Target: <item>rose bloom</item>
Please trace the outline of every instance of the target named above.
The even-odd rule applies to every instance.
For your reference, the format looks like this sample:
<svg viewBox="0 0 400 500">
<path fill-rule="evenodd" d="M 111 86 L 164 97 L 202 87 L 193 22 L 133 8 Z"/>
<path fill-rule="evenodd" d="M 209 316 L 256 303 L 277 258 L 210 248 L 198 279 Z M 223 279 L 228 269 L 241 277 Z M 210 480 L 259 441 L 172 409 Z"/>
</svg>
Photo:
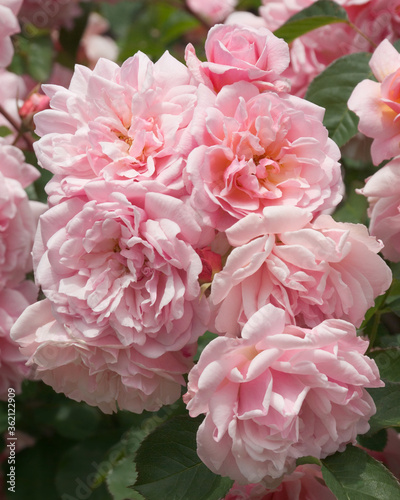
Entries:
<svg viewBox="0 0 400 500">
<path fill-rule="evenodd" d="M 400 157 L 397 157 L 388 163 L 367 180 L 364 188 L 358 191 L 368 198 L 369 204 L 368 214 L 370 218 L 370 232 L 382 241 L 384 245 L 382 252 L 385 258 L 396 263 L 400 261 Z"/>
<path fill-rule="evenodd" d="M 400 55 L 388 40 L 384 40 L 376 49 L 369 63 L 373 73 L 378 81 L 364 80 L 356 86 L 348 102 L 348 107 L 358 115 L 360 119 L 358 127 L 363 134 L 374 139 L 371 148 L 371 154 L 374 164 L 378 165 L 384 160 L 397 156 L 400 152 L 399 144 L 400 138 L 400 123 L 399 119 L 400 109 L 399 99 L 400 95 Z"/>
<path fill-rule="evenodd" d="M 263 481 L 267 486 L 294 469 L 296 458 L 309 455 L 319 458 L 344 450 L 347 443 L 354 443 L 357 435 L 367 432 L 369 428 L 368 420 L 376 411 L 374 403 L 366 388 L 383 386 L 375 362 L 364 355 L 369 342 L 358 337 L 355 327 L 346 321 L 334 319 L 325 321 L 311 329 L 285 325 L 285 311 L 270 304 L 260 308 L 243 327 L 240 338 L 219 337 L 210 342 L 203 351 L 197 364 L 189 373 L 188 392 L 183 397 L 191 417 L 207 414 L 197 433 L 197 452 L 202 461 L 215 473 L 232 478 L 240 483 L 255 483 Z"/>
<path fill-rule="evenodd" d="M 235 8 L 237 4 L 238 0 L 186 0 L 187 5 L 191 11 L 208 21 L 214 24 L 215 23 L 223 21 Z"/>
<path fill-rule="evenodd" d="M 183 201 L 158 193 L 146 193 L 142 207 L 128 201 L 125 195 L 115 190 L 115 186 L 105 185 L 92 201 L 75 197 L 49 209 L 41 218 L 33 252 L 36 280 L 51 303 L 57 321 L 80 332 L 84 338 L 101 340 L 104 336 L 116 337 L 123 346 L 134 345 L 139 352 L 152 358 L 160 357 L 165 351 L 177 351 L 194 342 L 207 330 L 208 306 L 206 299 L 201 300 L 198 278 L 202 270 L 201 260 L 194 248 L 203 236 L 195 215 Z"/>
<path fill-rule="evenodd" d="M 273 92 L 259 93 L 258 88 L 247 81 L 224 87 L 215 97 L 209 89 L 202 87 L 199 92 L 199 102 L 191 130 L 201 145 L 190 153 L 187 163 L 188 188 L 191 192 L 192 205 L 203 215 L 206 224 L 223 231 L 250 212 L 261 214 L 264 207 L 273 206 L 295 205 L 317 213 L 334 208 L 341 200 L 343 186 L 339 162 L 340 152 L 335 143 L 330 139 L 322 121 L 324 110 L 308 101 L 289 95 L 278 95 Z"/>
<path fill-rule="evenodd" d="M 165 404 L 171 404 L 179 398 L 184 380 L 182 375 L 190 369 L 195 346 L 187 346 L 179 352 L 168 352 L 156 358 L 148 357 L 137 351 L 133 346 L 129 347 L 123 346 L 114 335 L 105 336 L 100 339 L 84 337 L 74 326 L 58 322 L 54 317 L 50 301 L 46 299 L 27 308 L 19 318 L 12 329 L 12 338 L 19 344 L 22 355 L 26 356 L 31 378 L 44 381 L 57 392 L 62 392 L 76 401 L 84 401 L 91 406 L 98 406 L 104 413 L 111 413 L 120 409 L 140 413 L 144 410 L 156 411 Z"/>
<path fill-rule="evenodd" d="M 20 149 L 7 144 L 4 140 L 0 138 L 0 288 L 17 285 L 25 279 L 25 275 L 32 270 L 32 262 L 31 253 L 38 217 L 47 208 L 44 204 L 30 201 L 24 189 L 39 177 L 39 172 L 32 166 L 26 163 L 24 155 Z"/>
<path fill-rule="evenodd" d="M 284 477 L 280 485 L 272 489 L 267 488 L 261 483 L 256 484 L 242 485 L 235 483 L 223 500 L 327 500 L 336 500 L 335 496 L 324 483 L 320 467 L 312 464 L 305 464 L 297 467 L 293 473 Z"/>
<path fill-rule="evenodd" d="M 386 291 L 391 283 L 392 277 L 390 269 L 378 254 L 382 247 L 381 243 L 368 234 L 367 228 L 361 224 L 337 223 L 329 215 L 321 215 L 311 224 L 311 214 L 296 207 L 269 207 L 264 209 L 263 217 L 251 213 L 226 231 L 227 237 L 233 248 L 222 271 L 216 274 L 212 283 L 210 299 L 215 312 L 215 330 L 220 333 L 235 336 L 239 335 L 241 328 L 254 313 L 265 304 L 271 303 L 285 310 L 288 322 L 303 326 L 312 327 L 329 318 L 341 318 L 359 326 L 363 320 L 366 312 L 374 303 L 375 298 Z"/>
<path fill-rule="evenodd" d="M 190 44 L 186 47 L 185 59 L 190 70 L 197 81 L 218 92 L 225 86 L 240 81 L 246 81 L 254 83 L 262 90 L 279 90 L 286 91 L 290 89 L 289 83 L 279 76 L 287 67 L 289 63 L 289 48 L 285 41 L 276 37 L 268 29 L 231 25 L 219 25 L 211 28 L 206 39 L 205 48 L 207 62 L 201 62 L 196 56 L 194 47 Z"/>
<path fill-rule="evenodd" d="M 117 60 L 119 51 L 117 44 L 111 37 L 105 35 L 105 33 L 109 31 L 110 27 L 109 23 L 106 19 L 96 12 L 91 12 L 88 18 L 87 25 L 81 39 L 80 44 L 79 52 L 77 57 L 80 62 L 87 60 L 89 67 L 93 69 L 97 62 L 101 58 L 105 58 L 113 61 Z"/>
<path fill-rule="evenodd" d="M 23 105 L 22 99 L 26 96 L 26 86 L 23 80 L 20 76 L 0 68 L 0 83 L 1 89 L 0 100 L 0 104 L 3 108 L 16 124 L 20 125 L 21 121 L 18 111 L 19 107 Z M 10 133 L 1 141 L 11 144 L 13 143 L 17 136 L 17 132 L 14 128 L 4 116 L 3 114 L 0 114 L 0 126 L 9 128 Z"/>
<path fill-rule="evenodd" d="M 10 330 L 16 320 L 25 309 L 37 300 L 38 290 L 34 283 L 30 281 L 24 281 L 13 288 L 6 287 L 0 291 L 0 368 L 1 372 L 0 381 L 0 400 L 7 400 L 8 396 L 8 389 L 12 388 L 19 394 L 22 380 L 27 377 L 29 370 L 25 364 L 27 359 L 19 350 L 19 346 L 10 337 Z"/>
<path fill-rule="evenodd" d="M 385 0 L 336 0 L 346 11 L 350 21 L 371 40 L 372 44 L 356 31 L 343 23 L 335 23 L 312 31 L 295 40 L 291 45 L 290 53 L 291 63 L 287 71 L 282 74 L 292 82 L 292 93 L 300 96 L 304 96 L 311 81 L 331 63 L 344 55 L 357 52 L 373 52 L 374 46 L 386 38 L 393 42 L 399 38 L 400 32 L 399 0 L 389 2 Z M 259 12 L 267 28 L 273 31 L 283 25 L 290 17 L 313 4 L 316 0 L 264 0 Z"/>
<path fill-rule="evenodd" d="M 165 192 L 172 192 L 179 196 L 184 193 L 182 175 L 186 155 L 192 148 L 193 139 L 188 135 L 187 126 L 191 121 L 196 98 L 196 86 L 191 85 L 191 76 L 186 67 L 167 53 L 153 65 L 148 57 L 139 52 L 120 67 L 111 61 L 100 59 L 93 70 L 77 65 L 68 90 L 55 85 L 43 85 L 44 92 L 51 98 L 50 105 L 52 109 L 43 111 L 35 116 L 36 132 L 42 138 L 35 143 L 35 149 L 41 166 L 56 174 L 54 185 L 56 189 L 62 187 L 68 197 L 82 192 L 83 186 L 92 180 L 100 179 L 139 182 L 155 182 L 163 186 Z M 50 197 L 50 204 L 60 202 L 59 198 Z M 52 196 L 52 183 L 47 189 Z"/>
<path fill-rule="evenodd" d="M 16 16 L 22 4 L 22 0 L 0 0 L 0 68 L 4 68 L 10 64 L 14 53 L 12 42 L 10 37 L 15 34 L 20 32 L 20 27 Z"/>
</svg>

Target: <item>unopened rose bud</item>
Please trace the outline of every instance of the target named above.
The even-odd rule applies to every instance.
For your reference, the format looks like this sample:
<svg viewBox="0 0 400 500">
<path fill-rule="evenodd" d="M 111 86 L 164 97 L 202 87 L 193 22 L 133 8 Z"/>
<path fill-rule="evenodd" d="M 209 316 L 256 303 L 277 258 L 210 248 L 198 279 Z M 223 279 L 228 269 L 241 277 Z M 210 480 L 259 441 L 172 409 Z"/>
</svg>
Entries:
<svg viewBox="0 0 400 500">
<path fill-rule="evenodd" d="M 215 273 L 221 271 L 222 267 L 222 260 L 221 255 L 212 251 L 209 246 L 204 248 L 195 250 L 200 257 L 203 265 L 203 269 L 199 276 L 200 283 L 210 283 L 213 278 Z"/>
<path fill-rule="evenodd" d="M 34 115 L 38 112 L 43 110 L 49 108 L 49 104 L 50 98 L 46 95 L 34 92 L 36 93 L 30 94 L 23 104 L 19 111 L 19 115 L 24 121 L 27 124 L 31 123 Z"/>
</svg>

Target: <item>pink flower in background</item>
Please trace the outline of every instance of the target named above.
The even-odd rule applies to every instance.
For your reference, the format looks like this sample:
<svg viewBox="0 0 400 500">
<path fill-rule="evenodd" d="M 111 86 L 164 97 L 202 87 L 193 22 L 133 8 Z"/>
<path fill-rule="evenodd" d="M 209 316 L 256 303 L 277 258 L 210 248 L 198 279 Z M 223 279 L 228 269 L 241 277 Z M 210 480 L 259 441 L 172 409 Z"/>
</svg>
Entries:
<svg viewBox="0 0 400 500">
<path fill-rule="evenodd" d="M 19 350 L 18 344 L 11 340 L 10 335 L 11 328 L 18 317 L 28 306 L 37 300 L 38 288 L 30 281 L 24 281 L 12 288 L 8 287 L 4 288 L 0 291 L 0 369 L 1 373 L 0 380 L 0 400 L 8 400 L 8 388 L 14 388 L 17 393 L 20 392 L 22 380 L 28 375 L 29 368 L 25 366 L 27 359 Z"/>
<path fill-rule="evenodd" d="M 269 207 L 264 209 L 263 217 L 251 213 L 226 231 L 228 239 L 234 247 L 222 271 L 215 275 L 212 286 L 210 299 L 216 313 L 215 328 L 217 332 L 231 336 L 239 336 L 241 328 L 260 307 L 269 303 L 282 308 L 286 312 L 287 321 L 303 326 L 313 327 L 325 319 L 336 318 L 347 320 L 356 325 L 360 325 L 368 308 L 372 306 L 376 297 L 385 292 L 391 283 L 392 277 L 390 270 L 378 253 L 383 246 L 369 235 L 366 227 L 360 224 L 337 223 L 329 215 L 321 215 L 311 224 L 311 214 L 295 207 Z"/>
<path fill-rule="evenodd" d="M 201 259 L 194 249 L 202 235 L 194 213 L 181 200 L 156 193 L 147 193 L 142 208 L 128 201 L 124 194 L 115 191 L 115 186 L 104 185 L 103 198 L 89 201 L 76 197 L 51 208 L 41 218 L 33 252 L 36 280 L 51 303 L 57 320 L 80 333 L 84 339 L 93 339 L 111 336 L 123 346 L 133 345 L 143 355 L 156 358 L 168 351 L 177 351 L 197 341 L 207 328 L 208 316 L 208 304 L 204 297 L 201 301 L 198 279 L 202 269 Z"/>
<path fill-rule="evenodd" d="M 193 206 L 204 216 L 204 222 L 219 230 L 224 230 L 249 213 L 262 213 L 264 206 L 295 205 L 317 213 L 334 208 L 341 199 L 343 186 L 339 162 L 340 152 L 336 145 L 328 136 L 327 129 L 322 125 L 323 109 L 309 102 L 294 96 L 281 95 L 271 92 L 259 93 L 257 87 L 247 82 L 241 82 L 223 88 L 216 97 L 204 86 L 199 93 L 199 102 L 191 131 L 201 145 L 190 153 L 187 164 L 187 173 Z"/>
<path fill-rule="evenodd" d="M 320 467 L 312 464 L 305 464 L 297 467 L 293 473 L 284 477 L 280 485 L 272 489 L 267 488 L 261 483 L 256 484 L 242 485 L 235 483 L 223 500 L 336 500 L 335 496 L 324 483 Z"/>
<path fill-rule="evenodd" d="M 68 196 L 81 192 L 84 184 L 94 179 L 141 182 L 154 182 L 162 186 L 164 191 L 173 192 L 178 196 L 184 194 L 182 175 L 186 155 L 192 147 L 193 140 L 186 130 L 191 120 L 196 100 L 196 87 L 190 84 L 191 76 L 187 68 L 167 53 L 154 64 L 144 54 L 139 52 L 120 67 L 111 61 L 100 59 L 93 71 L 83 66 L 77 66 L 69 88 L 65 89 L 54 85 L 44 85 L 44 91 L 51 99 L 51 108 L 36 115 L 35 120 L 37 127 L 36 131 L 42 138 L 35 143 L 35 150 L 41 165 L 57 175 L 58 180 L 68 192 Z"/>
<path fill-rule="evenodd" d="M 27 364 L 31 371 L 30 376 L 37 380 L 42 380 L 57 392 L 62 392 L 76 401 L 84 401 L 90 405 L 97 406 L 105 413 L 117 412 L 117 403 L 119 409 L 140 413 L 144 410 L 157 411 L 163 404 L 171 404 L 179 398 L 184 380 L 182 374 L 187 373 L 192 365 L 192 358 L 196 346 L 187 346 L 179 352 L 168 352 L 157 358 L 146 357 L 133 347 L 124 347 L 114 335 L 95 339 L 85 338 L 71 326 L 63 324 L 55 320 L 49 299 L 45 299 L 27 308 L 15 323 L 12 332 L 12 338 L 19 343 L 22 353 L 28 360 Z"/>
<path fill-rule="evenodd" d="M 289 63 L 289 48 L 285 41 L 276 37 L 267 28 L 259 28 L 225 25 L 219 25 L 214 27 L 209 31 L 205 45 L 207 62 L 201 62 L 196 56 L 194 48 L 190 43 L 187 47 L 185 57 L 188 66 L 193 75 L 197 80 L 218 92 L 225 86 L 240 81 L 246 81 L 254 83 L 262 90 L 276 90 L 287 91 L 291 87 L 280 75 L 287 67 Z"/>
<path fill-rule="evenodd" d="M 334 319 L 325 321 L 311 329 L 285 325 L 285 311 L 268 304 L 259 309 L 244 325 L 240 338 L 220 337 L 211 341 L 203 351 L 197 364 L 189 373 L 188 392 L 184 397 L 190 416 L 207 414 L 197 433 L 197 452 L 202 461 L 215 473 L 235 479 L 240 483 L 275 480 L 294 469 L 296 458 L 309 455 L 319 458 L 344 450 L 347 443 L 354 443 L 357 435 L 367 432 L 369 428 L 368 419 L 376 412 L 374 402 L 365 387 L 383 387 L 375 362 L 364 355 L 369 342 L 358 337 L 355 327 L 348 322 Z"/>
<path fill-rule="evenodd" d="M 21 120 L 19 114 L 19 107 L 23 105 L 23 100 L 26 95 L 26 86 L 22 78 L 15 74 L 0 68 L 0 85 L 1 89 L 0 98 L 0 105 L 12 119 L 14 123 L 20 125 Z M 10 134 L 4 139 L 1 140 L 12 144 L 16 138 L 17 132 L 14 128 L 4 116 L 4 115 L 0 113 L 0 126 L 6 127 L 10 130 Z"/>
<path fill-rule="evenodd" d="M 274 31 L 285 23 L 288 19 L 302 10 L 312 5 L 317 0 L 261 0 L 262 5 L 259 9 L 260 14 L 266 21 L 270 29 Z"/>
<path fill-rule="evenodd" d="M 394 262 L 400 262 L 400 157 L 396 157 L 368 179 L 363 189 L 358 191 L 368 198 L 369 204 L 370 232 L 382 241 L 384 245 L 382 252 L 385 258 Z"/>
<path fill-rule="evenodd" d="M 10 64 L 14 53 L 12 42 L 10 37 L 20 31 L 20 27 L 16 16 L 21 6 L 23 0 L 0 0 L 0 68 L 4 68 Z"/>
<path fill-rule="evenodd" d="M 360 117 L 358 128 L 363 134 L 374 139 L 371 148 L 371 154 L 374 164 L 378 165 L 384 160 L 397 156 L 400 152 L 399 144 L 400 140 L 400 106 L 399 102 L 400 94 L 400 55 L 388 40 L 384 40 L 376 49 L 369 63 L 374 75 L 378 81 L 364 80 L 356 86 L 348 102 L 348 107 Z"/>
<path fill-rule="evenodd" d="M 94 68 L 97 62 L 101 57 L 115 61 L 118 57 L 119 50 L 115 41 L 111 37 L 104 35 L 110 28 L 109 21 L 96 12 L 91 12 L 88 19 L 86 28 L 80 42 L 80 52 L 78 55 L 78 60 L 83 59 L 87 59 L 90 68 Z"/>
<path fill-rule="evenodd" d="M 291 91 L 293 94 L 304 97 L 312 80 L 337 59 L 341 57 L 357 51 L 352 49 L 352 44 L 354 43 L 355 33 L 347 24 L 341 23 L 335 23 L 333 24 L 319 28 L 297 39 L 292 42 L 290 54 L 291 64 L 284 75 L 292 84 Z"/>
<path fill-rule="evenodd" d="M 366 35 L 376 45 L 386 39 L 394 43 L 400 36 L 400 0 L 393 0 L 389 2 L 386 0 L 370 0 L 361 2 L 347 1 L 345 7 L 351 22 L 356 25 L 361 32 L 354 35 L 354 40 L 352 46 L 352 52 L 363 51 L 373 52 L 375 46 L 370 44 L 361 33 Z M 337 0 L 338 3 L 342 3 Z"/>
<path fill-rule="evenodd" d="M 239 0 L 186 0 L 186 4 L 192 12 L 198 15 L 213 24 L 223 21 L 235 8 Z"/>
<path fill-rule="evenodd" d="M 39 172 L 32 166 L 25 163 L 25 157 L 21 150 L 13 146 L 6 144 L 4 140 L 0 138 L 0 289 L 16 285 L 25 279 L 25 275 L 32 270 L 32 262 L 31 253 L 38 217 L 47 208 L 44 204 L 30 201 L 24 189 L 39 177 Z"/>
<path fill-rule="evenodd" d="M 332 62 L 340 57 L 351 53 L 367 51 L 372 52 L 375 44 L 379 43 L 386 38 L 393 42 L 400 37 L 400 29 L 399 0 L 389 2 L 385 0 L 336 0 L 346 11 L 351 22 L 372 41 L 372 44 L 359 33 L 343 23 L 336 23 L 317 29 L 298 38 L 291 44 L 290 53 L 291 63 L 287 71 L 282 74 L 292 82 L 292 94 L 304 96 L 311 81 Z M 265 26 L 272 31 L 283 25 L 290 17 L 313 4 L 316 0 L 263 0 L 263 5 L 259 10 Z M 254 20 L 250 23 L 254 25 Z"/>
</svg>

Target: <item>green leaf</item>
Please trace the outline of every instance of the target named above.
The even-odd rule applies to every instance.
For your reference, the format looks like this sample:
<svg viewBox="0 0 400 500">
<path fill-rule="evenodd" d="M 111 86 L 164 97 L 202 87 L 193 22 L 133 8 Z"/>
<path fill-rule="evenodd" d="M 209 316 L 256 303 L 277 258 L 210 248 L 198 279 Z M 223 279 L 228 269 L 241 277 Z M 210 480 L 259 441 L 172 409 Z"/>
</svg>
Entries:
<svg viewBox="0 0 400 500">
<path fill-rule="evenodd" d="M 153 416 L 150 418 L 142 421 L 139 427 L 135 427 L 125 433 L 120 442 L 111 449 L 110 453 L 117 459 L 112 462 L 112 467 L 108 473 L 106 479 L 107 486 L 109 491 L 115 500 L 142 500 L 143 496 L 129 487 L 137 480 L 136 466 L 134 459 L 138 448 L 143 440 L 150 430 L 149 426 L 154 425 L 156 427 L 157 423 Z"/>
<path fill-rule="evenodd" d="M 30 38 L 25 38 L 22 36 L 18 36 L 16 44 L 16 49 L 10 70 L 18 74 L 28 73 L 36 82 L 43 82 L 47 80 L 51 74 L 53 62 L 54 46 L 50 36 L 46 35 L 41 35 Z"/>
<path fill-rule="evenodd" d="M 136 481 L 137 475 L 135 464 L 132 460 L 125 458 L 118 462 L 118 463 L 107 476 L 107 486 L 114 500 L 143 500 L 143 498 L 140 494 L 129 487 L 131 485 Z"/>
<path fill-rule="evenodd" d="M 282 38 L 288 43 L 302 35 L 317 28 L 330 24 L 342 22 L 348 22 L 347 12 L 335 2 L 328 0 L 319 0 L 309 7 L 291 17 L 284 25 L 277 29 L 274 33 L 277 37 Z"/>
<path fill-rule="evenodd" d="M 28 41 L 27 60 L 27 73 L 39 82 L 43 82 L 48 79 L 52 71 L 53 43 L 50 38 L 51 37 L 41 37 Z"/>
<path fill-rule="evenodd" d="M 296 460 L 296 466 L 302 465 L 309 464 L 321 465 L 321 461 L 318 459 L 314 457 L 310 456 L 303 456 L 305 457 L 301 457 Z"/>
<path fill-rule="evenodd" d="M 360 445 L 370 450 L 379 451 L 383 451 L 387 443 L 388 438 L 386 429 L 382 429 L 375 434 L 371 436 L 367 435 L 361 435 L 357 436 L 357 440 Z"/>
<path fill-rule="evenodd" d="M 198 340 L 198 346 L 197 351 L 194 357 L 194 361 L 197 362 L 199 359 L 202 352 L 207 345 L 213 340 L 218 337 L 218 335 L 208 331 L 206 331 Z"/>
<path fill-rule="evenodd" d="M 400 382 L 400 347 L 395 349 L 395 348 L 377 349 L 370 352 L 369 355 L 377 363 L 380 373 L 381 378 L 387 381 L 394 382 Z"/>
<path fill-rule="evenodd" d="M 336 496 L 338 500 L 366 500 L 370 499 L 383 500 L 400 500 L 400 485 L 386 467 L 359 448 L 349 445 L 343 453 L 337 453 L 322 460 L 322 471 L 323 477 L 327 485 Z"/>
<path fill-rule="evenodd" d="M 197 455 L 196 448 L 196 434 L 202 418 L 191 418 L 187 416 L 177 416 L 159 427 L 144 440 L 138 451 L 136 462 L 138 473 L 138 482 L 133 486 L 135 490 L 139 492 L 148 500 L 160 500 L 160 492 L 163 492 L 163 497 L 169 500 L 217 500 L 223 497 L 230 488 L 233 482 L 231 479 L 218 476 L 211 472 L 201 461 Z"/>
<path fill-rule="evenodd" d="M 113 4 L 105 2 L 101 2 L 99 6 L 100 12 L 108 21 L 112 32 L 117 38 L 121 38 L 127 35 L 128 32 L 137 19 L 144 7 L 144 0 L 125 0 Z M 132 51 L 131 55 L 133 55 Z"/>
<path fill-rule="evenodd" d="M 385 381 L 385 387 L 373 389 L 368 389 L 368 391 L 374 400 L 377 410 L 376 414 L 372 416 L 369 422 L 371 427 L 367 435 L 375 434 L 379 429 L 400 426 L 400 383 Z"/>
<path fill-rule="evenodd" d="M 6 126 L 2 125 L 1 127 L 0 125 L 0 137 L 5 137 L 11 134 L 12 133 L 10 129 Z"/>
<path fill-rule="evenodd" d="M 350 190 L 345 197 L 333 215 L 334 219 L 339 222 L 361 223 L 365 224 L 367 221 L 367 214 L 368 202 L 366 197 L 357 193 L 355 189 L 363 186 L 363 183 L 357 182 L 349 182 L 348 186 Z"/>
<path fill-rule="evenodd" d="M 371 55 L 367 53 L 357 53 L 348 55 L 336 60 L 311 82 L 306 95 L 306 99 L 326 109 L 324 120 L 324 124 L 328 129 L 330 137 L 340 146 L 344 145 L 348 141 L 358 132 L 358 118 L 353 112 L 348 109 L 347 104 L 349 98 L 354 88 L 361 80 L 374 78 L 368 65 Z"/>
</svg>

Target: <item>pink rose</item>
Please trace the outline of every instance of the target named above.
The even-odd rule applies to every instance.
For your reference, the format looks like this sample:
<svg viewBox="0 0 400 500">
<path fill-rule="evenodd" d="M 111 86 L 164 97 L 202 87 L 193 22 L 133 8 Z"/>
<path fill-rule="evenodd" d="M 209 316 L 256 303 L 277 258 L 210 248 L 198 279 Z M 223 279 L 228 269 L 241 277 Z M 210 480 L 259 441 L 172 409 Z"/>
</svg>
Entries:
<svg viewBox="0 0 400 500">
<path fill-rule="evenodd" d="M 346 11 L 350 21 L 358 28 L 359 32 L 342 23 L 336 23 L 317 29 L 298 38 L 291 44 L 290 51 L 291 65 L 282 75 L 290 80 L 292 85 L 291 93 L 300 96 L 304 96 L 311 81 L 331 63 L 340 57 L 354 52 L 373 52 L 374 46 L 386 38 L 393 42 L 399 38 L 400 32 L 399 0 L 389 2 L 385 0 L 336 0 Z M 316 0 L 263 0 L 263 5 L 260 9 L 260 14 L 267 28 L 273 31 L 283 25 L 290 17 L 313 4 Z M 366 35 L 372 44 L 362 35 Z"/>
<path fill-rule="evenodd" d="M 96 12 L 91 12 L 88 18 L 87 24 L 80 43 L 80 49 L 78 55 L 78 61 L 86 61 L 92 69 L 100 58 L 105 58 L 113 61 L 117 60 L 119 51 L 117 44 L 113 39 L 105 34 L 109 31 L 110 27 L 109 23 L 106 19 Z"/>
<path fill-rule="evenodd" d="M 16 147 L 7 144 L 4 140 L 0 138 L 0 289 L 17 285 L 25 279 L 25 275 L 32 270 L 32 262 L 31 253 L 38 217 L 47 208 L 42 203 L 30 202 L 24 188 L 39 177 L 39 172 L 32 166 L 25 163 L 25 157 L 21 150 Z"/>
<path fill-rule="evenodd" d="M 358 191 L 368 198 L 369 204 L 370 232 L 382 241 L 384 245 L 382 252 L 385 258 L 394 262 L 400 262 L 400 157 L 396 157 L 368 179 L 363 189 Z"/>
<path fill-rule="evenodd" d="M 0 3 L 0 68 L 4 68 L 10 64 L 14 53 L 12 42 L 10 37 L 20 31 L 20 27 L 16 16 L 22 4 L 22 0 L 2 0 Z"/>
<path fill-rule="evenodd" d="M 213 24 L 219 22 L 223 21 L 235 8 L 239 0 L 186 0 L 187 5 L 191 11 Z"/>
<path fill-rule="evenodd" d="M 22 380 L 27 377 L 29 370 L 25 365 L 27 359 L 19 350 L 19 346 L 10 337 L 10 331 L 15 321 L 25 309 L 37 299 L 38 290 L 32 281 L 24 281 L 13 288 L 5 288 L 0 291 L 0 368 L 1 372 L 0 383 L 0 400 L 7 400 L 8 396 L 8 389 L 13 388 L 16 392 L 20 392 Z"/>
<path fill-rule="evenodd" d="M 256 86 L 246 82 L 241 82 L 225 87 L 215 96 L 204 86 L 199 90 L 199 101 L 191 131 L 201 145 L 190 153 L 187 163 L 188 188 L 191 192 L 192 205 L 203 215 L 205 223 L 222 231 L 249 213 L 262 213 L 264 206 L 291 205 L 306 208 L 316 214 L 334 208 L 341 199 L 343 186 L 339 162 L 340 152 L 336 145 L 328 136 L 327 129 L 322 125 L 323 109 L 309 102 L 294 96 L 281 95 L 271 92 L 260 93 Z"/>
<path fill-rule="evenodd" d="M 224 500 L 336 500 L 335 496 L 324 483 L 320 467 L 316 465 L 306 464 L 297 467 L 293 473 L 284 477 L 280 485 L 273 489 L 267 488 L 261 483 L 256 484 L 242 485 L 235 483 L 232 488 L 225 497 Z"/>
<path fill-rule="evenodd" d="M 124 194 L 116 191 L 114 186 L 104 185 L 101 200 L 99 191 L 92 200 L 75 197 L 49 209 L 41 218 L 33 253 L 36 280 L 51 303 L 56 320 L 79 332 L 83 339 L 96 339 L 101 344 L 103 337 L 110 337 L 123 346 L 134 345 L 136 350 L 145 356 L 156 358 L 168 351 L 179 351 L 187 345 L 194 343 L 207 328 L 208 306 L 206 299 L 201 300 L 198 278 L 202 270 L 201 260 L 193 247 L 197 245 L 202 235 L 194 213 L 181 200 L 157 193 L 147 193 L 141 207 L 128 201 Z"/>
<path fill-rule="evenodd" d="M 80 193 L 89 181 L 99 179 L 159 184 L 165 192 L 173 192 L 177 197 L 184 193 L 182 174 L 186 155 L 193 147 L 193 140 L 187 131 L 196 101 L 196 87 L 191 84 L 191 76 L 186 67 L 167 53 L 153 65 L 148 57 L 139 52 L 120 66 L 102 58 L 92 71 L 84 66 L 77 66 L 68 90 L 55 85 L 46 85 L 42 87 L 50 99 L 51 108 L 35 115 L 36 131 L 42 138 L 34 144 L 41 166 L 56 174 L 56 188 L 62 187 L 68 197 Z M 49 185 L 50 203 L 53 204 L 52 191 Z"/>
<path fill-rule="evenodd" d="M 377 410 L 365 387 L 383 387 L 375 361 L 363 355 L 369 342 L 358 337 L 354 326 L 343 320 L 327 320 L 310 330 L 294 326 L 285 326 L 285 311 L 268 304 L 260 309 L 244 325 L 240 338 L 219 337 L 210 342 L 203 351 L 197 364 L 189 373 L 188 391 L 184 398 L 190 415 L 207 414 L 197 433 L 197 452 L 202 461 L 215 473 L 233 478 L 240 483 L 272 482 L 294 469 L 296 458 L 309 455 L 319 458 L 344 450 L 346 444 L 354 442 L 358 434 L 367 432 L 369 428 L 368 420 Z"/>
<path fill-rule="evenodd" d="M 361 2 L 351 1 L 347 1 L 345 7 L 351 22 L 356 25 L 361 33 L 355 33 L 352 52 L 365 51 L 373 52 L 376 45 L 386 39 L 393 43 L 400 37 L 400 13 L 399 15 L 400 4 L 400 0 L 392 0 L 389 2 L 386 0 L 370 0 Z M 374 42 L 375 46 L 372 45 L 366 40 L 365 36 Z"/>
<path fill-rule="evenodd" d="M 269 207 L 264 209 L 263 217 L 251 213 L 226 231 L 228 239 L 234 247 L 227 260 L 223 270 L 215 275 L 212 285 L 210 299 L 216 313 L 215 328 L 217 332 L 231 336 L 238 336 L 242 326 L 263 305 L 270 303 L 285 310 L 288 322 L 303 326 L 312 327 L 329 318 L 341 318 L 359 326 L 368 308 L 372 306 L 376 297 L 385 292 L 391 283 L 392 277 L 390 270 L 378 253 L 383 246 L 369 235 L 367 229 L 362 224 L 337 223 L 329 215 L 321 215 L 311 224 L 311 214 L 295 207 Z"/>
<path fill-rule="evenodd" d="M 18 111 L 18 109 L 23 103 L 22 99 L 26 94 L 26 86 L 21 76 L 12 73 L 0 68 L 0 83 L 1 89 L 0 98 L 0 104 L 3 108 L 16 124 L 20 125 L 21 121 Z M 7 119 L 0 113 L 0 126 L 7 127 L 11 133 L 6 137 L 2 141 L 12 144 L 17 136 L 17 132 Z"/>
<path fill-rule="evenodd" d="M 279 76 L 287 67 L 289 63 L 289 48 L 285 41 L 276 37 L 267 28 L 258 28 L 230 25 L 217 25 L 210 29 L 205 45 L 207 62 L 201 62 L 196 56 L 194 48 L 190 43 L 187 47 L 185 57 L 188 66 L 193 75 L 197 80 L 218 92 L 225 86 L 241 81 L 253 82 L 262 90 L 276 90 L 287 91 L 289 87 L 288 83 Z"/>
<path fill-rule="evenodd" d="M 302 10 L 312 5 L 317 0 L 262 0 L 262 5 L 259 9 L 260 15 L 264 18 L 270 29 L 274 31 L 285 23 L 288 19 Z"/>
<path fill-rule="evenodd" d="M 348 107 L 358 115 L 360 119 L 358 127 L 363 134 L 374 139 L 371 148 L 371 154 L 374 164 L 378 165 L 384 160 L 399 155 L 400 151 L 399 145 L 400 139 L 400 106 L 399 102 L 400 94 L 400 55 L 388 40 L 384 40 L 376 49 L 369 63 L 374 75 L 378 81 L 364 80 L 356 86 L 348 102 Z"/>
<path fill-rule="evenodd" d="M 50 301 L 46 299 L 27 308 L 17 321 L 12 330 L 12 338 L 19 343 L 22 354 L 28 359 L 27 364 L 34 379 L 42 380 L 57 392 L 62 392 L 76 401 L 84 401 L 91 406 L 98 406 L 104 413 L 112 413 L 120 409 L 140 413 L 144 410 L 155 411 L 165 404 L 171 404 L 179 398 L 181 393 L 181 386 L 185 383 L 182 375 L 190 369 L 195 346 L 187 346 L 179 352 L 168 352 L 157 358 L 146 357 L 133 347 L 124 347 L 114 335 L 100 338 L 86 338 L 73 329 L 73 325 L 65 325 L 55 320 Z"/>
</svg>

